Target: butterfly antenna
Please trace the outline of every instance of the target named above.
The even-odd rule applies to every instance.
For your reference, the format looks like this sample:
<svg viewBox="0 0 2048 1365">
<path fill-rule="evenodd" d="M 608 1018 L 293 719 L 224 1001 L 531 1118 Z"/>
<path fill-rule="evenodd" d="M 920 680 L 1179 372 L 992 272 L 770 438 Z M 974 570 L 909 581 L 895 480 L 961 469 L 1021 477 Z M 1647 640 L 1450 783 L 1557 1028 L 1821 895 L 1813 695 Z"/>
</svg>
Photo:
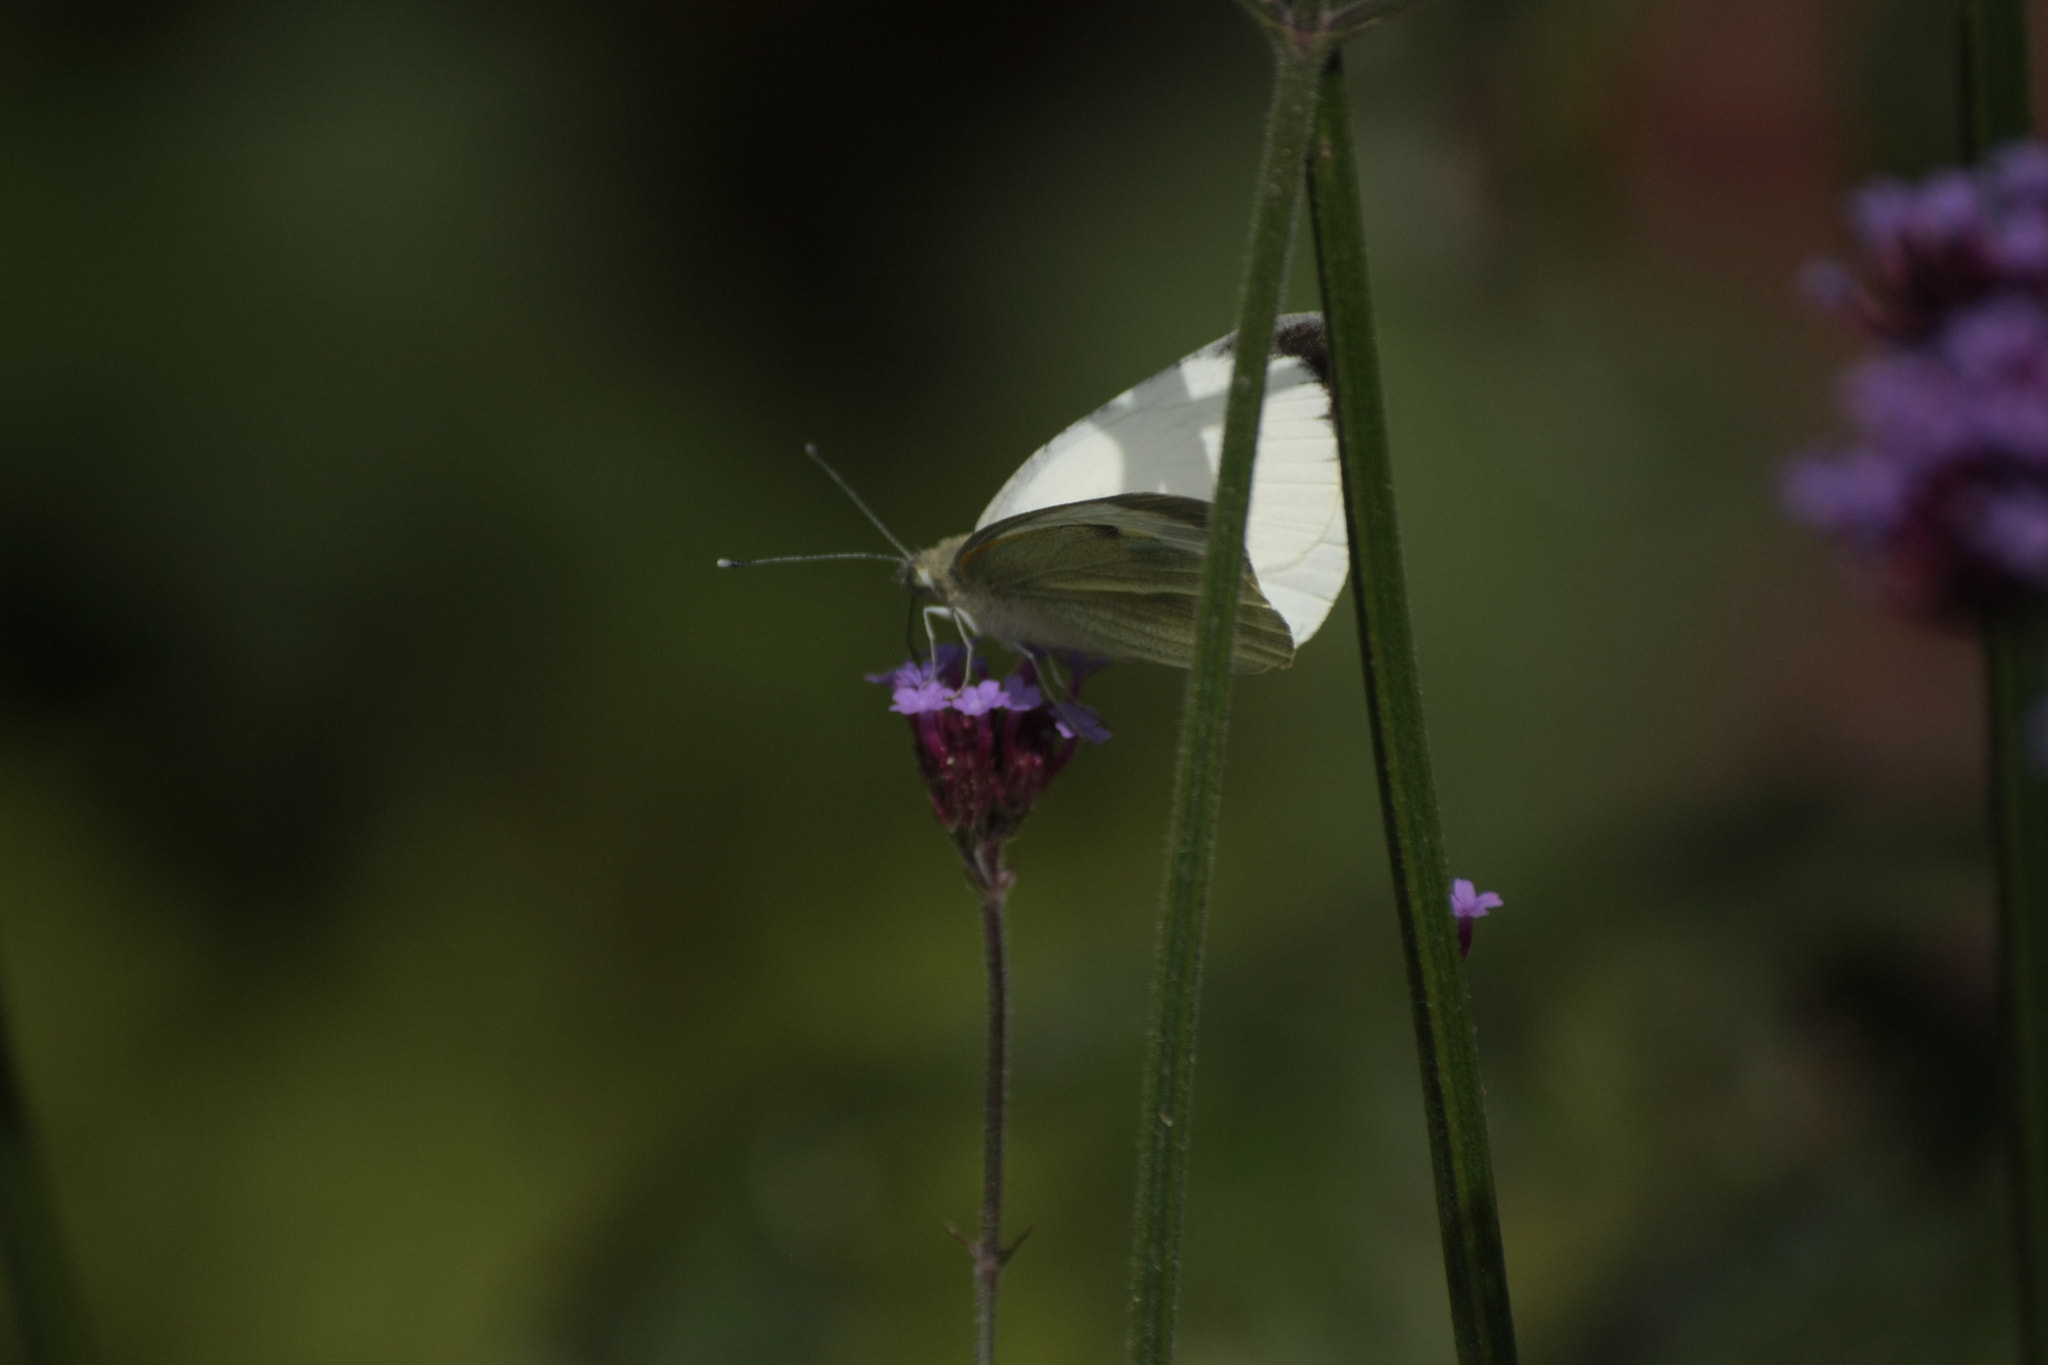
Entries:
<svg viewBox="0 0 2048 1365">
<path fill-rule="evenodd" d="M 845 552 L 746 559 L 719 558 L 716 562 L 718 568 L 727 569 L 769 564 L 812 562 L 840 560 L 870 560 L 899 565 L 903 562 L 895 556 L 864 552 Z"/>
<path fill-rule="evenodd" d="M 887 540 L 898 550 L 903 560 L 914 559 L 913 555 L 851 486 L 824 458 L 814 443 L 806 443 L 805 452 L 850 499 Z"/>
</svg>

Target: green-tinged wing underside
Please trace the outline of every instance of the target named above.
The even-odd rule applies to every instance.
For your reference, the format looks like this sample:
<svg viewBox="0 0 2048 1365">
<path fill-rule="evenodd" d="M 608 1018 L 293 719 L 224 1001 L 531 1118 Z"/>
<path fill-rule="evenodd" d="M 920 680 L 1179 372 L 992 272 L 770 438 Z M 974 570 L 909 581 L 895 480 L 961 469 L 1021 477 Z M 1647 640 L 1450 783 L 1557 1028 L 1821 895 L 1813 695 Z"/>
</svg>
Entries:
<svg viewBox="0 0 2048 1365">
<path fill-rule="evenodd" d="M 1175 495 L 1136 493 L 1039 509 L 998 521 L 976 532 L 961 547 L 952 566 L 955 577 L 972 592 L 1001 600 L 1017 616 L 1041 620 L 1064 637 L 1043 641 L 1108 657 L 1189 667 L 1193 656 L 1195 611 L 1207 538 L 1208 502 Z M 1240 593 L 1232 665 L 1236 672 L 1253 672 L 1291 665 L 1295 651 L 1286 621 L 1268 604 L 1247 564 Z"/>
</svg>

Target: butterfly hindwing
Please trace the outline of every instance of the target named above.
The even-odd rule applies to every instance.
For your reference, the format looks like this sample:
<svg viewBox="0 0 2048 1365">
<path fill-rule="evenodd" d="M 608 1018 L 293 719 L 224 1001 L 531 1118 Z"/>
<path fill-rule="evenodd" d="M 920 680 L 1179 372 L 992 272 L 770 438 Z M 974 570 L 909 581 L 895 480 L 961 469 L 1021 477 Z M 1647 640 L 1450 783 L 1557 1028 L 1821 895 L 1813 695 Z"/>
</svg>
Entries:
<svg viewBox="0 0 2048 1365">
<path fill-rule="evenodd" d="M 972 598 L 992 604 L 1012 621 L 1012 633 L 1043 643 L 1104 655 L 1187 667 L 1193 654 L 1195 608 L 1206 546 L 1208 503 L 1196 499 L 1161 494 L 1127 494 L 1029 511 L 988 525 L 968 538 L 953 558 L 952 578 Z M 1286 622 L 1265 599 L 1248 565 L 1240 594 L 1233 666 L 1238 671 L 1259 671 L 1291 664 L 1295 646 Z"/>
</svg>

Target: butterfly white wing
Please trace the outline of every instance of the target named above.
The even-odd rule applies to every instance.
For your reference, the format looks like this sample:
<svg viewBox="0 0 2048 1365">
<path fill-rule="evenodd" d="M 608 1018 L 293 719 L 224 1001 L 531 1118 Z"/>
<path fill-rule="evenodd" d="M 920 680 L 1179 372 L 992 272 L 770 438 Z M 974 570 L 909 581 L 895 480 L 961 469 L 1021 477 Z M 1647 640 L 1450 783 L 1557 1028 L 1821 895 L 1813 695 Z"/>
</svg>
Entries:
<svg viewBox="0 0 2048 1365">
<path fill-rule="evenodd" d="M 1246 541 L 1248 557 L 1262 592 L 1287 623 L 1297 648 L 1319 629 L 1343 585 L 1349 567 L 1339 465 L 1326 383 L 1327 351 L 1319 315 L 1299 314 L 1281 318 L 1268 370 Z M 1129 493 L 1169 493 L 1211 501 L 1220 457 L 1224 409 L 1234 360 L 1233 337 L 1224 337 L 1116 398 L 1056 437 L 1021 466 L 981 515 L 976 527 L 1041 508 Z"/>
</svg>

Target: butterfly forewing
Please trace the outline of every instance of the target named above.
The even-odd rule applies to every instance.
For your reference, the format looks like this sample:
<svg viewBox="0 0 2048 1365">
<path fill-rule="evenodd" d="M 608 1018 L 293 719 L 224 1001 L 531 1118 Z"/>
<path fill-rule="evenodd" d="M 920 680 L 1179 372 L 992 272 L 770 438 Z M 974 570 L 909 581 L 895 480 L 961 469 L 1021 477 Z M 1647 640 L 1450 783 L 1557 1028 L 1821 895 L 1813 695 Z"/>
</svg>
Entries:
<svg viewBox="0 0 2048 1365">
<path fill-rule="evenodd" d="M 983 527 L 963 544 L 951 564 L 954 584 L 990 633 L 1056 648 L 1072 648 L 1099 655 L 1186 667 L 1192 660 L 1195 610 L 1206 544 L 1207 502 L 1172 495 L 1129 494 L 1030 511 Z M 1286 622 L 1266 601 L 1248 565 L 1240 594 L 1232 665 L 1238 671 L 1259 671 L 1291 664 L 1295 647 Z"/>
</svg>

